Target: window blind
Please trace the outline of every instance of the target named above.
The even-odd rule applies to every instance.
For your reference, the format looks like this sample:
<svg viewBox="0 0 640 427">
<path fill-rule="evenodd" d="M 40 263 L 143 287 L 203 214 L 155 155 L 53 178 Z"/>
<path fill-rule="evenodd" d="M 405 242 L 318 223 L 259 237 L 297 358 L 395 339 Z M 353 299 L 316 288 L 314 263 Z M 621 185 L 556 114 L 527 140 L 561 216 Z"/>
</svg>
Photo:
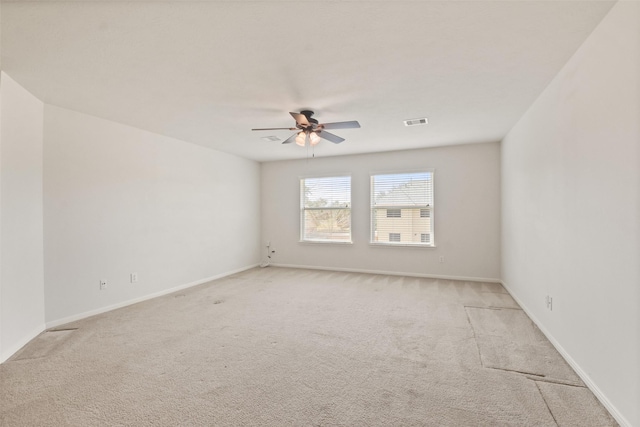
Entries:
<svg viewBox="0 0 640 427">
<path fill-rule="evenodd" d="M 351 242 L 351 176 L 339 176 L 337 177 L 306 178 L 300 179 L 301 203 L 301 241 L 327 242 Z"/>
<path fill-rule="evenodd" d="M 401 245 L 434 246 L 433 231 L 433 172 L 427 172 L 387 174 L 377 174 L 371 176 L 371 242 L 380 244 Z"/>
</svg>

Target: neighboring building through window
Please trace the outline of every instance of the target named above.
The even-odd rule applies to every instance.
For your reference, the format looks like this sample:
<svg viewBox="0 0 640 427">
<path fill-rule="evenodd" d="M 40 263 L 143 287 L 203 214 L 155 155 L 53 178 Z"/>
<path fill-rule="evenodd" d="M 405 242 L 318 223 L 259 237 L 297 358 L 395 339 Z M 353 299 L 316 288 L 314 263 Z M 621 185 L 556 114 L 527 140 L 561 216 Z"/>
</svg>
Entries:
<svg viewBox="0 0 640 427">
<path fill-rule="evenodd" d="M 402 210 L 400 209 L 388 209 L 387 208 L 386 213 L 387 218 L 401 218 Z"/>
<path fill-rule="evenodd" d="M 424 172 L 385 174 L 376 174 L 371 176 L 371 243 L 378 244 L 428 246 L 434 246 L 433 213 L 433 170 Z"/>
<path fill-rule="evenodd" d="M 337 177 L 303 178 L 300 182 L 301 220 L 300 240 L 314 242 L 332 242 L 351 243 L 351 176 L 339 176 Z"/>
</svg>

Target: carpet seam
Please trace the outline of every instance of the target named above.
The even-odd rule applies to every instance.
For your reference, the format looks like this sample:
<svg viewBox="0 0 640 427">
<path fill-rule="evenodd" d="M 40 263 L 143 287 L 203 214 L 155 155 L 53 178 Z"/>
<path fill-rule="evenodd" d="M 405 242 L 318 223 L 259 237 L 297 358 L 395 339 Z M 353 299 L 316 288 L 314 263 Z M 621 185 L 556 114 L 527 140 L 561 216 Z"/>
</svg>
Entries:
<svg viewBox="0 0 640 427">
<path fill-rule="evenodd" d="M 505 309 L 512 310 L 522 310 L 521 308 L 511 307 L 505 307 L 489 306 L 481 307 L 483 306 L 464 305 L 466 311 L 466 308 L 487 309 L 492 310 L 501 310 Z"/>
<path fill-rule="evenodd" d="M 530 380 L 533 381 L 535 386 L 539 393 L 549 412 L 553 419 L 556 426 L 560 426 L 559 425 L 550 407 L 538 385 L 536 381 L 534 380 Z"/>
<path fill-rule="evenodd" d="M 519 374 L 524 375 L 531 375 L 536 377 L 545 378 L 545 375 L 541 374 L 537 374 L 530 372 L 521 371 L 510 369 L 495 367 L 486 366 L 482 366 L 486 369 L 498 370 L 506 372 L 510 372 Z"/>
<path fill-rule="evenodd" d="M 540 378 L 542 379 L 534 378 L 527 378 L 529 379 L 536 382 L 543 382 L 549 384 L 563 385 L 564 386 L 578 388 L 584 388 L 588 389 L 589 388 L 584 385 L 574 384 L 563 382 L 560 380 L 555 379 L 551 378 Z"/>
<path fill-rule="evenodd" d="M 476 345 L 476 347 L 481 368 L 485 368 L 477 339 L 477 335 L 474 327 L 471 321 L 469 314 L 467 310 L 467 306 L 463 305 L 469 326 L 470 326 L 473 336 L 474 341 Z"/>
</svg>

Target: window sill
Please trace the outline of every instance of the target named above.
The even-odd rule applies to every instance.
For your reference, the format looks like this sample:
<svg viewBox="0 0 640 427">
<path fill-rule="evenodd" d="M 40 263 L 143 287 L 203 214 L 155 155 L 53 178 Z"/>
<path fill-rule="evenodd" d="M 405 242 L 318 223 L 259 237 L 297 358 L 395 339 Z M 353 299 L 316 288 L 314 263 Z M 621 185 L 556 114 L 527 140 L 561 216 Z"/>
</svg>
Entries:
<svg viewBox="0 0 640 427">
<path fill-rule="evenodd" d="M 299 240 L 299 243 L 303 244 L 318 245 L 353 245 L 352 241 L 349 242 L 333 241 L 311 240 Z"/>
<path fill-rule="evenodd" d="M 436 248 L 436 245 L 411 244 L 407 243 L 395 243 L 373 242 L 369 242 L 369 245 L 373 247 L 407 247 L 424 248 L 429 249 Z"/>
</svg>

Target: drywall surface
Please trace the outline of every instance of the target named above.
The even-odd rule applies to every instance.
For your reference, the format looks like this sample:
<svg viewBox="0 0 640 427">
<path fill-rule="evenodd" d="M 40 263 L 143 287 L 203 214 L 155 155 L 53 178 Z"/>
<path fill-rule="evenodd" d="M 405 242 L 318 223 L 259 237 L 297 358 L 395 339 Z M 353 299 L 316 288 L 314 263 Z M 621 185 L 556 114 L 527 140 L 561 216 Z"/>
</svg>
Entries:
<svg viewBox="0 0 640 427">
<path fill-rule="evenodd" d="M 2 218 L 2 193 L 1 189 L 2 185 L 2 167 L 1 163 L 2 153 L 1 155 L 2 147 L 2 100 L 1 77 L 1 68 L 0 71 L 0 364 L 6 359 L 2 350 L 3 336 L 2 332 L 3 328 L 2 317 L 3 319 L 2 300 L 2 260 L 1 256 L 2 228 L 1 224 Z"/>
<path fill-rule="evenodd" d="M 0 193 L 0 229 L 1 243 L 0 258 L 2 262 L 0 270 L 1 317 L 0 350 L 0 363 L 44 329 L 43 228 L 42 214 L 43 210 L 43 103 L 33 96 L 7 75 L 3 73 L 0 86 L 1 98 Z"/>
<path fill-rule="evenodd" d="M 256 162 L 54 106 L 45 105 L 44 188 L 44 230 L 46 295 L 46 321 L 51 322 L 113 306 L 172 288 L 257 264 L 259 260 L 260 165 Z M 99 280 L 107 280 L 106 289 L 100 291 Z M 137 273 L 137 282 L 131 283 L 131 273 Z"/>
<path fill-rule="evenodd" d="M 640 426 L 639 404 L 640 400 L 640 158 L 640 2 L 618 2 L 502 143 L 502 254 L 502 275 L 506 285 L 562 348 L 606 400 L 621 424 Z M 545 302 L 546 294 L 553 298 L 553 311 L 547 310 Z"/>
<path fill-rule="evenodd" d="M 2 267 L 1 250 L 0 251 L 0 364 L 3 360 L 2 345 L 3 338 L 2 340 L 2 286 L 1 271 Z M 1 111 L 1 103 L 2 92 L 0 87 L 0 159 L 1 157 L 1 148 L 2 144 L 1 129 L 2 116 Z M 1 160 L 0 163 L 0 224 L 1 222 L 1 208 L 2 204 L 1 199 Z M 0 59 L 1 57 L 1 5 L 0 3 Z M 2 236 L 1 225 L 0 228 L 0 243 L 2 240 Z M 1 84 L 1 61 L 0 63 L 0 86 Z"/>
<path fill-rule="evenodd" d="M 274 264 L 340 269 L 468 278 L 495 279 L 500 277 L 500 238 L 500 149 L 498 143 L 490 143 L 360 155 L 262 163 L 262 229 L 263 245 L 269 240 L 276 251 L 271 260 Z M 427 168 L 435 170 L 434 208 L 435 248 L 370 246 L 370 173 L 414 171 Z M 343 175 L 351 175 L 352 197 L 352 244 L 300 243 L 300 177 Z M 438 262 L 441 256 L 445 257 L 445 263 Z"/>
</svg>

